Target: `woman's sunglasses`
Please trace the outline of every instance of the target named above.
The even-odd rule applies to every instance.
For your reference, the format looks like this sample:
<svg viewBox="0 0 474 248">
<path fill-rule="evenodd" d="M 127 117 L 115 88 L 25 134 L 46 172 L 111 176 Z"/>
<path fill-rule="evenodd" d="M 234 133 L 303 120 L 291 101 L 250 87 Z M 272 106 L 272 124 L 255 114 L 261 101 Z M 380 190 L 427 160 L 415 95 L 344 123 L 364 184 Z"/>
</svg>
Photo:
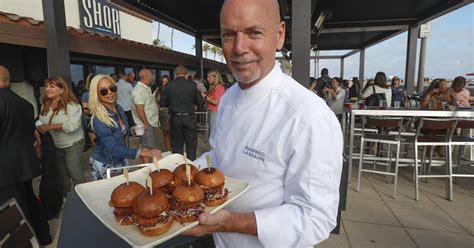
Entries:
<svg viewBox="0 0 474 248">
<path fill-rule="evenodd" d="M 107 95 L 109 91 L 112 93 L 116 93 L 117 91 L 117 86 L 115 85 L 110 86 L 109 88 L 105 88 L 105 87 L 100 89 L 99 91 L 100 95 L 105 96 Z"/>
</svg>

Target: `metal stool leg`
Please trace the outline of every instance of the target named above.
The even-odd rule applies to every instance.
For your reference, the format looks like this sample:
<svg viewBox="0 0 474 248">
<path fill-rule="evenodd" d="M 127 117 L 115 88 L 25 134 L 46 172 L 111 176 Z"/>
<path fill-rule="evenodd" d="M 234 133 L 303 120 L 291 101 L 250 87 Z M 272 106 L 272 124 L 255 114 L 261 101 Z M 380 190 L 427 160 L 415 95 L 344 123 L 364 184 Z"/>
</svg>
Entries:
<svg viewBox="0 0 474 248">
<path fill-rule="evenodd" d="M 362 169 L 363 163 L 364 145 L 364 139 L 362 136 L 361 141 L 361 150 L 359 158 L 358 178 L 357 185 L 357 192 L 360 192 L 360 185 Z M 351 159 L 350 157 L 349 159 Z"/>
</svg>

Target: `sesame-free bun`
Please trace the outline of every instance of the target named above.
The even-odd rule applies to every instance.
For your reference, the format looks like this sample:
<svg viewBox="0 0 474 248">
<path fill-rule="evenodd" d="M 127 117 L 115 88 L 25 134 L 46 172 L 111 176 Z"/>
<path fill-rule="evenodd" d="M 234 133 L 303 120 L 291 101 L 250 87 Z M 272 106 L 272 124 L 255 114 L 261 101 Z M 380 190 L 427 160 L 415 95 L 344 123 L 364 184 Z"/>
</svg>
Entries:
<svg viewBox="0 0 474 248">
<path fill-rule="evenodd" d="M 204 198 L 204 194 L 203 190 L 198 184 L 192 183 L 189 186 L 187 183 L 183 183 L 183 184 L 176 186 L 172 194 L 172 197 L 180 202 L 187 203 L 193 203 L 202 202 Z"/>
<path fill-rule="evenodd" d="M 174 221 L 174 217 L 170 216 L 167 222 L 162 224 L 159 224 L 152 228 L 146 228 L 140 227 L 138 228 L 141 234 L 142 234 L 149 237 L 156 236 L 160 235 L 168 231 L 171 227 Z"/>
<path fill-rule="evenodd" d="M 175 169 L 173 172 L 175 176 L 174 179 L 175 186 L 181 184 L 185 182 L 187 183 L 186 170 L 186 165 L 184 164 L 182 164 L 175 168 Z M 194 166 L 190 164 L 188 164 L 190 167 L 191 181 L 193 182 L 195 178 L 195 177 L 199 172 L 199 170 Z"/>
<path fill-rule="evenodd" d="M 112 207 L 132 207 L 134 204 L 136 197 L 145 191 L 145 188 L 140 184 L 136 182 L 129 182 L 129 185 L 125 182 L 116 187 L 113 191 L 111 195 L 111 199 L 109 203 Z"/>
<path fill-rule="evenodd" d="M 168 199 L 162 191 L 158 190 L 153 190 L 153 194 L 150 194 L 150 190 L 147 190 L 140 194 L 137 198 L 133 207 L 133 212 L 145 218 L 150 218 L 155 217 L 159 215 L 163 212 L 169 209 L 170 204 Z"/>
<path fill-rule="evenodd" d="M 166 169 L 160 169 L 159 171 L 157 170 L 150 173 L 150 176 L 152 180 L 152 187 L 155 188 L 160 188 L 165 186 L 169 184 L 173 181 L 174 177 L 174 175 L 170 170 Z"/>
<path fill-rule="evenodd" d="M 223 185 L 225 181 L 225 178 L 223 174 L 220 170 L 211 167 L 210 169 L 206 168 L 202 169 L 197 175 L 195 178 L 196 183 L 197 183 L 202 186 L 206 187 L 211 188 L 217 187 Z"/>
</svg>

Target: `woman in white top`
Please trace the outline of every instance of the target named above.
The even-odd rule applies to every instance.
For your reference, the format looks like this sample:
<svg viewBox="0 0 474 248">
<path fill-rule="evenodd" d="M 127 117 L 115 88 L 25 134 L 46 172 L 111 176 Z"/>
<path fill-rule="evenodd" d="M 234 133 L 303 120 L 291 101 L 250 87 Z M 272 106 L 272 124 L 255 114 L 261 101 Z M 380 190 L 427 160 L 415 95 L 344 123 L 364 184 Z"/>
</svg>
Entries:
<svg viewBox="0 0 474 248">
<path fill-rule="evenodd" d="M 384 72 L 377 72 L 375 77 L 374 80 L 374 85 L 365 88 L 361 95 L 361 98 L 364 99 L 368 98 L 371 95 L 375 93 L 384 93 L 386 98 L 387 106 L 390 107 L 391 105 L 392 92 L 390 87 L 388 86 L 387 85 L 387 78 Z"/>
<path fill-rule="evenodd" d="M 341 119 L 343 112 L 343 106 L 346 94 L 346 91 L 342 88 L 340 87 L 342 82 L 342 78 L 334 77 L 331 82 L 332 88 L 333 89 L 331 89 L 327 87 L 322 90 L 325 95 L 327 95 L 327 101 L 328 105 L 338 118 L 339 119 Z"/>
<path fill-rule="evenodd" d="M 81 117 L 82 113 L 81 106 L 68 85 L 65 80 L 60 77 L 50 77 L 45 82 L 45 97 L 43 101 L 41 112 L 39 119 L 42 124 L 37 127 L 38 131 L 43 132 L 50 132 L 56 147 L 56 155 L 58 175 L 58 182 L 63 185 L 61 190 L 64 196 L 70 191 L 71 185 L 71 179 L 74 186 L 86 181 L 81 165 L 84 140 L 84 134 L 81 125 Z"/>
</svg>

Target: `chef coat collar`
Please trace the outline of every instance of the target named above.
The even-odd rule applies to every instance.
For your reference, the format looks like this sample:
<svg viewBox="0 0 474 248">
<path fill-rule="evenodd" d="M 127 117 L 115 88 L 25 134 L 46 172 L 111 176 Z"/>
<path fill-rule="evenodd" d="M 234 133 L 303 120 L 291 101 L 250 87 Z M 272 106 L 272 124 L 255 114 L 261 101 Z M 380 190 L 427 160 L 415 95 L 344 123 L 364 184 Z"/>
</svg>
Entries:
<svg viewBox="0 0 474 248">
<path fill-rule="evenodd" d="M 239 87 L 237 87 L 238 91 L 238 96 L 241 101 L 249 100 L 260 97 L 270 92 L 277 84 L 277 82 L 281 80 L 282 72 L 278 63 L 275 63 L 275 65 L 271 71 L 259 82 L 252 87 L 248 89 L 244 89 L 244 90 Z"/>
</svg>

